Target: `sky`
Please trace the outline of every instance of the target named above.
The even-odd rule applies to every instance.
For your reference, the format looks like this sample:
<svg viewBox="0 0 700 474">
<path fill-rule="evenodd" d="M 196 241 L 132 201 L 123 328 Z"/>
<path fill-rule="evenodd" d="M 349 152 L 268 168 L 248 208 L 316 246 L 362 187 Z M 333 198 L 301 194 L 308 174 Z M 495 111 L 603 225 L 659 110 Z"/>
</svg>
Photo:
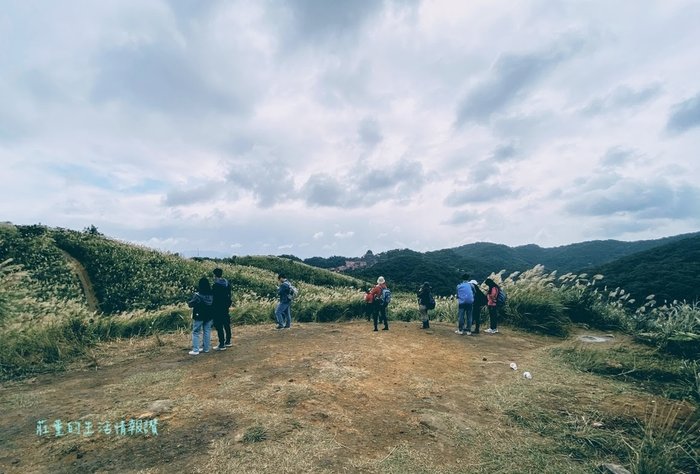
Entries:
<svg viewBox="0 0 700 474">
<path fill-rule="evenodd" d="M 535 243 L 545 248 L 596 239 L 641 240 L 700 231 L 700 2 L 693 0 L 578 1 L 280 0 L 240 1 L 194 0 L 137 0 L 65 1 L 4 0 L 0 22 L 0 220 L 81 230 L 92 225 L 110 237 L 171 252 L 204 256 L 254 255 L 353 256 L 399 248 L 427 251 L 484 241 L 514 246 Z"/>
</svg>

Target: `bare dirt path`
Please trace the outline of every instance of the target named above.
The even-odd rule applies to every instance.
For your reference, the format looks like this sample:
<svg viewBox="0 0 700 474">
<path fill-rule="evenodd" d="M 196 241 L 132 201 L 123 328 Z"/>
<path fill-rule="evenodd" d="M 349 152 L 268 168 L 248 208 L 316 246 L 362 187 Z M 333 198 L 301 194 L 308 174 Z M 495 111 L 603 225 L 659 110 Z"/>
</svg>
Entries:
<svg viewBox="0 0 700 474">
<path fill-rule="evenodd" d="M 161 336 L 160 344 L 154 338 L 116 342 L 102 346 L 94 356 L 99 368 L 78 370 L 7 384 L 0 389 L 0 407 L 5 414 L 0 420 L 0 472 L 158 472 L 468 472 L 491 461 L 481 447 L 511 434 L 499 421 L 500 412 L 509 402 L 503 391 L 508 387 L 532 383 L 545 371 L 542 350 L 561 341 L 505 329 L 500 335 L 457 336 L 452 325 L 436 324 L 429 332 L 418 329 L 417 323 L 393 323 L 389 331 L 372 332 L 370 323 L 356 322 L 332 324 L 295 324 L 291 330 L 276 331 L 269 326 L 241 327 L 234 330 L 234 347 L 226 351 L 189 356 L 189 333 Z M 158 421 L 158 435 L 85 433 L 87 421 L 95 431 L 102 422 L 138 419 Z M 56 437 L 53 427 L 54 420 L 81 421 L 83 432 Z M 48 434 L 37 434 L 38 421 L 47 420 Z M 535 380 L 525 381 L 520 370 L 532 370 Z M 513 360 L 520 366 L 517 372 L 508 367 Z"/>
<path fill-rule="evenodd" d="M 86 270 L 79 260 L 76 259 L 66 251 L 61 249 L 61 252 L 75 273 L 78 277 L 81 284 L 88 308 L 91 311 L 99 311 L 99 302 L 97 298 L 88 274 Z"/>
</svg>

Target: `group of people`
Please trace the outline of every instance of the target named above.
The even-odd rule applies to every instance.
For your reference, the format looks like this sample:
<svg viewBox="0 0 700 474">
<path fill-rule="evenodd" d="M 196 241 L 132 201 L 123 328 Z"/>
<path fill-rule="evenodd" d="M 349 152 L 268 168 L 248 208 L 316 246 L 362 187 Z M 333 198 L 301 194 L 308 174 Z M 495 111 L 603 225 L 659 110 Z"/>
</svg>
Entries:
<svg viewBox="0 0 700 474">
<path fill-rule="evenodd" d="M 455 332 L 461 335 L 479 334 L 481 321 L 480 314 L 483 306 L 488 306 L 490 327 L 484 331 L 490 334 L 498 333 L 498 326 L 499 308 L 505 301 L 505 293 L 493 279 L 489 278 L 484 282 L 488 289 L 485 294 L 476 280 L 471 279 L 470 274 L 463 274 L 461 278 L 462 282 L 457 286 L 456 291 L 458 303 L 458 326 Z M 388 302 L 379 296 L 386 292 L 386 280 L 380 276 L 377 281 L 377 285 L 367 292 L 365 299 L 370 305 L 370 313 L 374 318 L 374 328 L 376 332 L 378 316 L 381 316 L 384 323 L 384 329 L 388 330 L 386 307 Z M 417 296 L 423 329 L 430 329 L 429 311 L 437 307 L 429 282 L 424 282 L 417 292 Z"/>
<path fill-rule="evenodd" d="M 187 305 L 193 309 L 192 316 L 193 320 L 192 343 L 192 349 L 188 354 L 197 355 L 201 352 L 209 353 L 211 346 L 211 333 L 212 325 L 216 329 L 219 345 L 213 349 L 222 351 L 231 346 L 231 330 L 229 309 L 232 305 L 232 292 L 230 283 L 224 278 L 222 269 L 217 268 L 213 270 L 213 284 L 210 284 L 208 277 L 202 277 L 198 283 L 198 288 Z"/>
<path fill-rule="evenodd" d="M 223 276 L 223 269 L 216 268 L 212 271 L 214 279 L 212 285 L 207 277 L 202 277 L 199 281 L 197 290 L 187 304 L 192 310 L 193 325 L 192 336 L 192 349 L 188 354 L 193 355 L 198 355 L 202 352 L 207 353 L 211 350 L 211 331 L 212 327 L 216 328 L 219 344 L 214 350 L 222 351 L 231 346 L 231 338 L 230 309 L 233 305 L 231 284 Z M 291 329 L 291 304 L 298 290 L 288 281 L 284 274 L 278 274 L 279 285 L 278 290 L 279 302 L 275 310 L 277 329 Z"/>
<path fill-rule="evenodd" d="M 486 294 L 482 291 L 480 286 L 477 281 L 470 279 L 470 274 L 465 274 L 461 277 L 462 281 L 457 287 L 458 315 L 458 326 L 455 332 L 460 335 L 464 334 L 468 335 L 479 334 L 480 330 L 480 316 L 482 307 L 486 305 L 488 307 L 490 327 L 484 331 L 490 334 L 498 333 L 498 318 L 499 308 L 505 301 L 505 293 L 491 278 L 487 278 L 484 283 L 488 286 Z M 476 326 L 473 331 L 472 326 Z"/>
<path fill-rule="evenodd" d="M 215 350 L 224 350 L 231 345 L 230 309 L 232 305 L 232 292 L 230 283 L 225 279 L 221 268 L 215 268 L 213 272 L 214 280 L 212 285 L 207 277 L 200 278 L 197 291 L 187 305 L 193 309 L 192 349 L 188 354 L 193 355 L 210 351 L 212 326 L 216 329 L 219 343 Z M 455 332 L 461 335 L 480 334 L 480 314 L 483 306 L 488 306 L 490 327 L 484 331 L 491 334 L 498 333 L 498 310 L 505 300 L 505 293 L 490 277 L 484 281 L 488 289 L 485 294 L 476 280 L 470 279 L 470 274 L 463 274 L 456 290 L 458 305 L 458 326 Z M 391 292 L 387 286 L 385 278 L 380 275 L 376 285 L 366 291 L 365 297 L 368 321 L 371 317 L 374 324 L 374 331 L 378 331 L 379 322 L 383 323 L 383 330 L 388 330 L 387 308 L 391 300 Z M 291 284 L 283 273 L 277 275 L 279 301 L 275 310 L 276 330 L 291 329 L 291 306 L 298 290 Z M 430 284 L 426 281 L 417 292 L 418 303 L 424 329 L 430 328 L 429 310 L 434 309 L 436 304 Z"/>
<path fill-rule="evenodd" d="M 391 298 L 391 293 L 386 284 L 384 277 L 380 276 L 377 281 L 377 284 L 371 289 L 366 291 L 365 297 L 365 301 L 368 305 L 368 320 L 372 317 L 374 324 L 374 331 L 378 331 L 378 322 L 381 321 L 384 326 L 381 330 L 388 330 L 387 307 Z"/>
</svg>

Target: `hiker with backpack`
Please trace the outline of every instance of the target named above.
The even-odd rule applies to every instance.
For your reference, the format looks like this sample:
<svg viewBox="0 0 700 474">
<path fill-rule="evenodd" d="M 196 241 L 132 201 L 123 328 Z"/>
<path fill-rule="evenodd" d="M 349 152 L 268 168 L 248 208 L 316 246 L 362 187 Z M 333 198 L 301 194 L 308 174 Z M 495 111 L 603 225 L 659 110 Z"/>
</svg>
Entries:
<svg viewBox="0 0 700 474">
<path fill-rule="evenodd" d="M 499 308 L 505 304 L 506 294 L 491 278 L 487 278 L 484 283 L 488 286 L 488 292 L 487 292 L 490 328 L 485 330 L 486 333 L 493 334 L 498 333 L 497 325 L 498 327 Z"/>
<path fill-rule="evenodd" d="M 382 320 L 384 324 L 383 330 L 388 330 L 387 307 L 391 299 L 391 293 L 386 284 L 384 277 L 380 276 L 377 281 L 377 285 L 373 287 L 370 291 L 372 297 L 373 313 L 374 331 L 378 331 L 378 319 Z"/>
<path fill-rule="evenodd" d="M 221 268 L 216 268 L 213 270 L 214 282 L 212 287 L 213 301 L 212 307 L 213 311 L 213 323 L 218 335 L 219 345 L 216 349 L 222 351 L 231 346 L 231 334 L 230 315 L 229 310 L 232 305 L 232 291 L 230 283 L 223 277 L 223 272 Z"/>
<path fill-rule="evenodd" d="M 462 282 L 457 287 L 458 313 L 458 327 L 455 333 L 462 335 L 466 333 L 466 335 L 471 335 L 472 316 L 474 297 L 472 286 L 469 281 L 471 276 L 467 274 L 462 274 Z"/>
<path fill-rule="evenodd" d="M 193 320 L 192 343 L 192 349 L 188 355 L 198 355 L 200 352 L 200 343 L 199 336 L 203 331 L 203 352 L 208 353 L 210 349 L 211 341 L 211 331 L 213 315 L 212 312 L 212 305 L 213 299 L 212 290 L 208 278 L 203 277 L 199 280 L 198 289 L 188 303 L 189 307 L 193 308 L 192 316 Z"/>
<path fill-rule="evenodd" d="M 477 281 L 472 279 L 470 282 L 474 294 L 473 313 L 473 318 L 475 325 L 475 329 L 471 334 L 479 334 L 480 332 L 481 309 L 488 304 L 488 299 L 481 289 Z"/>
<path fill-rule="evenodd" d="M 277 275 L 279 284 L 278 290 L 279 302 L 275 311 L 275 315 L 277 323 L 277 329 L 291 329 L 291 304 L 298 292 L 294 286 L 289 282 L 284 274 L 281 273 Z"/>
<path fill-rule="evenodd" d="M 429 282 L 424 282 L 417 293 L 419 308 L 419 312 L 422 319 L 422 329 L 429 329 L 429 316 L 428 311 L 434 309 L 435 309 L 436 303 L 432 294 L 432 290 Z"/>
</svg>

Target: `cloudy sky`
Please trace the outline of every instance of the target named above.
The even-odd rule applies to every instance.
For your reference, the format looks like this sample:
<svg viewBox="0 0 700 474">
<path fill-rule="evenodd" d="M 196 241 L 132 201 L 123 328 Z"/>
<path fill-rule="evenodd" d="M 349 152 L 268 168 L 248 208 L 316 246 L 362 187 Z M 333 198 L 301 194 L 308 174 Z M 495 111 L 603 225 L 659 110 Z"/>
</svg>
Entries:
<svg viewBox="0 0 700 474">
<path fill-rule="evenodd" d="M 396 248 L 431 250 L 480 241 L 517 245 L 533 243 L 548 247 L 595 239 L 641 240 L 700 230 L 700 2 L 693 0 L 578 1 L 280 0 L 242 1 L 190 0 L 136 0 L 64 1 L 4 0 L 0 26 L 0 220 L 81 229 L 93 224 L 109 236 L 165 250 L 206 255 L 276 254 L 354 256 Z"/>
</svg>

